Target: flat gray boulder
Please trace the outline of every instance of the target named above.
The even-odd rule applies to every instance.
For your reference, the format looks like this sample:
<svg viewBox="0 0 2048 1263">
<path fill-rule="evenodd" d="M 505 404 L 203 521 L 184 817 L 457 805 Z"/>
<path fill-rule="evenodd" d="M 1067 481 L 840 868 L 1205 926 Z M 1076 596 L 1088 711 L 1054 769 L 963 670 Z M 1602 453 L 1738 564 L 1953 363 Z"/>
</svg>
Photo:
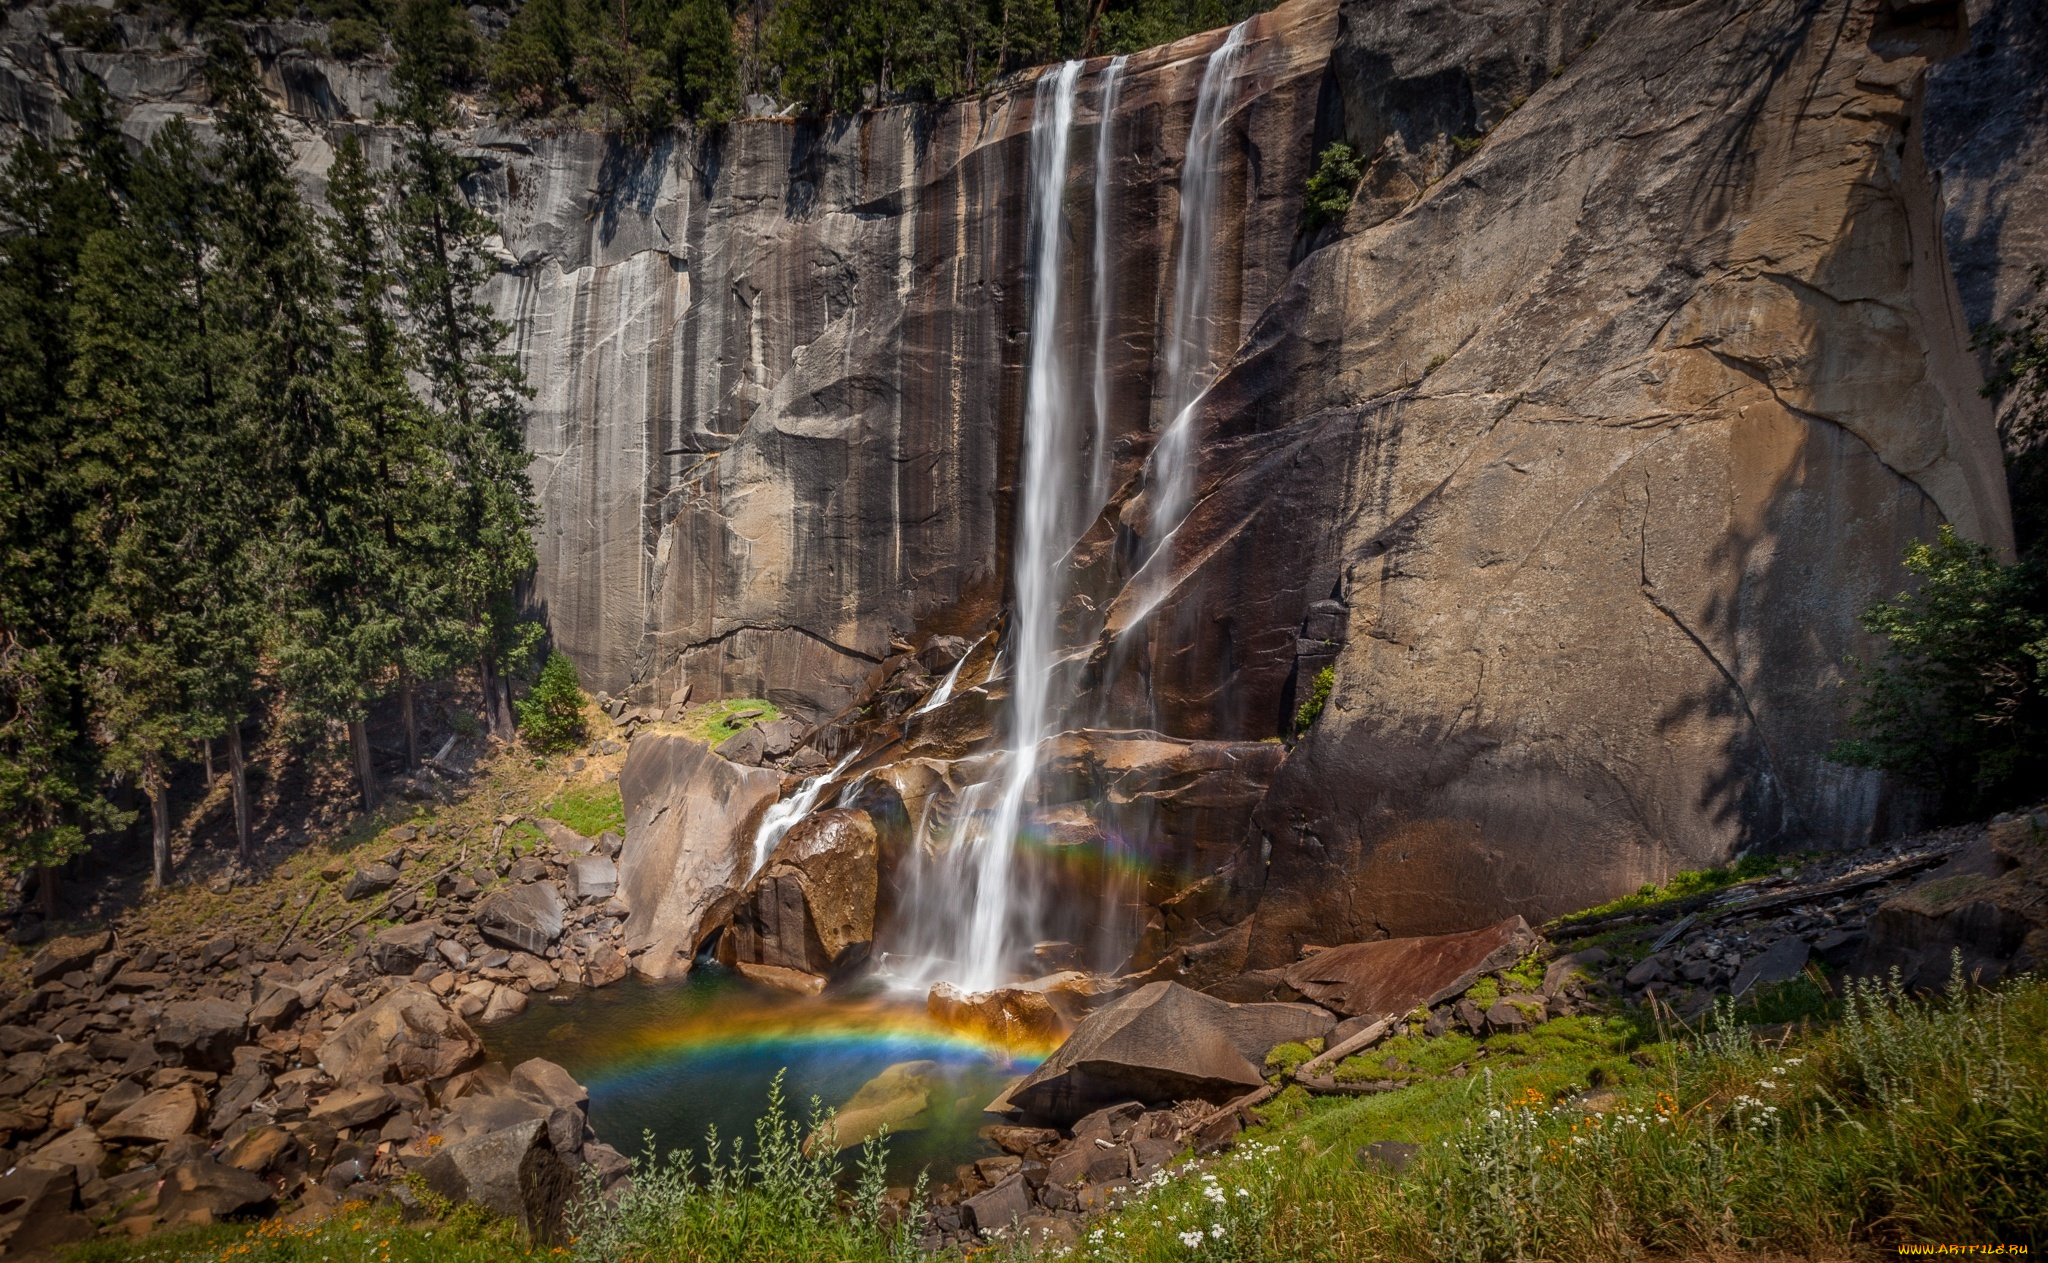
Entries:
<svg viewBox="0 0 2048 1263">
<path fill-rule="evenodd" d="M 409 975 L 421 965 L 436 959 L 435 947 L 438 936 L 437 927 L 428 922 L 391 926 L 378 933 L 370 944 L 370 956 L 378 971 L 385 974 Z"/>
<path fill-rule="evenodd" d="M 353 902 L 390 889 L 395 886 L 399 878 L 399 870 L 388 864 L 379 862 L 368 865 L 355 871 L 345 886 L 342 895 L 344 901 Z"/>
<path fill-rule="evenodd" d="M 569 893 L 572 900 L 579 902 L 609 898 L 617 892 L 619 881 L 618 869 L 612 860 L 600 855 L 584 855 L 572 860 L 567 866 Z"/>
<path fill-rule="evenodd" d="M 562 930 L 564 909 L 560 895 L 552 882 L 536 881 L 492 893 L 483 900 L 476 913 L 476 927 L 486 938 L 505 946 L 541 955 L 559 938 Z"/>
</svg>

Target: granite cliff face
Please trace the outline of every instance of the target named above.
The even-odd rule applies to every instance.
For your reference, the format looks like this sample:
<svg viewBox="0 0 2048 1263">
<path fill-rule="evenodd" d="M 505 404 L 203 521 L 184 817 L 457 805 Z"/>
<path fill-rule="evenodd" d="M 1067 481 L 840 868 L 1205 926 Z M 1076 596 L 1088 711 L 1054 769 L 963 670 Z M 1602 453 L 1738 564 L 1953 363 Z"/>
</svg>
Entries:
<svg viewBox="0 0 2048 1263">
<path fill-rule="evenodd" d="M 1118 914 L 1154 977 L 1219 975 L 1292 962 L 1300 944 L 1465 928 L 1518 912 L 1536 919 L 1759 844 L 1851 845 L 1911 824 L 1921 804 L 1874 775 L 1831 764 L 1845 654 L 1867 652 L 1855 614 L 1897 587 L 1900 550 L 1944 521 L 2001 549 L 2012 542 L 1998 446 L 1969 330 L 2026 298 L 2028 265 L 2047 261 L 2048 20 L 2022 0 L 1610 0 L 1291 0 L 1247 26 L 1222 117 L 1211 234 L 1217 380 L 1196 408 L 1192 508 L 1167 550 L 1156 539 L 1157 439 L 1172 421 L 1164 345 L 1177 296 L 1181 173 L 1214 32 L 1127 59 L 1104 138 L 1105 58 L 1078 69 L 1064 212 L 1071 281 L 1051 327 L 1077 344 L 1101 338 L 1108 504 L 1064 560 L 1060 629 L 1078 698 L 1050 763 L 1101 761 L 1134 729 L 1231 750 L 1226 812 L 1181 808 L 1215 791 L 1203 769 L 1165 774 L 1143 797 L 1162 825 L 1155 874 Z M 533 601 L 592 686 L 659 704 L 682 682 L 702 696 L 761 695 L 822 721 L 906 671 L 901 647 L 1005 626 L 1031 330 L 1031 133 L 1044 97 L 1031 75 L 981 99 L 824 121 L 753 119 L 636 148 L 589 134 L 476 126 L 466 139 L 487 164 L 473 194 L 503 225 L 502 302 L 538 393 L 530 433 L 543 519 Z M 138 137 L 173 112 L 205 115 L 191 53 L 83 54 L 54 42 L 28 10 L 0 45 L 0 120 L 57 132 L 56 92 L 90 70 L 115 87 Z M 1005 688 L 985 645 L 952 701 L 867 752 L 883 782 L 948 796 L 972 780 L 969 753 L 1001 735 Z M 306 181 L 317 190 L 335 127 L 368 131 L 382 72 L 303 56 L 276 26 L 254 40 L 298 130 Z M 1369 161 L 1349 217 L 1309 236 L 1301 196 L 1316 153 L 1341 138 Z M 1129 806 L 1058 788 L 1040 805 L 1072 837 L 1133 841 Z M 1249 748 L 1280 735 L 1324 665 L 1336 682 L 1324 713 L 1290 750 Z M 131 49 L 162 34 L 125 15 Z"/>
</svg>

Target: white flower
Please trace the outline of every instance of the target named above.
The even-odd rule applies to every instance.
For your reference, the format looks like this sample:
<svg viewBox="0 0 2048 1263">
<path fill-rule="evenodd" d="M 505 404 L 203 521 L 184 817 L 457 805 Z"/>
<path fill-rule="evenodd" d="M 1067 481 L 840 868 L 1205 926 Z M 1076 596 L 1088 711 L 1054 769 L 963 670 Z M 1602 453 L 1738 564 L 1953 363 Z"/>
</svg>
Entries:
<svg viewBox="0 0 2048 1263">
<path fill-rule="evenodd" d="M 1489 1119 L 1498 1120 L 1503 1116 L 1498 1109 L 1491 1109 L 1488 1113 Z"/>
<path fill-rule="evenodd" d="M 1210 1230 L 1211 1237 L 1217 1240 L 1221 1240 L 1225 1235 L 1225 1230 L 1222 1224 L 1212 1224 Z"/>
<path fill-rule="evenodd" d="M 1236 1191 L 1236 1195 L 1239 1197 L 1247 1197 L 1250 1195 L 1247 1189 L 1240 1186 Z"/>
<path fill-rule="evenodd" d="M 1179 1233 L 1179 1238 L 1184 1246 L 1190 1249 L 1198 1248 L 1204 1241 L 1204 1234 L 1198 1229 Z"/>
</svg>

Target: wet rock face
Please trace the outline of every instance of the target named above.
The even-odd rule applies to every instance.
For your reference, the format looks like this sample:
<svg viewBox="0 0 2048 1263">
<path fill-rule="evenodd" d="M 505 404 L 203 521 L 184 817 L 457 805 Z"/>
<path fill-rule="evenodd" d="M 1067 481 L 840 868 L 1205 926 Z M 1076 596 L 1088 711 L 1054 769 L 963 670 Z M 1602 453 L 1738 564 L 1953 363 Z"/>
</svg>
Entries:
<svg viewBox="0 0 2048 1263">
<path fill-rule="evenodd" d="M 1916 141 L 1920 70 L 1954 42 L 1949 26 L 1899 27 L 1873 1 L 1820 4 L 1723 5 L 1625 9 L 1511 115 L 1483 83 L 1474 104 L 1486 141 L 1399 215 L 1363 202 L 1346 237 L 1310 255 L 1204 408 L 1206 495 L 1189 527 L 1202 546 L 1177 589 L 1194 610 L 1272 610 L 1278 593 L 1339 597 L 1350 610 L 1330 703 L 1278 774 L 1253 829 L 1272 845 L 1246 962 L 1252 969 L 1290 964 L 1303 944 L 1555 914 L 1775 838 L 1836 847 L 1894 831 L 1909 811 L 1878 778 L 1823 760 L 1844 722 L 1838 685 L 1844 655 L 1866 651 L 1856 615 L 1894 588 L 1901 549 L 1943 520 L 2002 548 L 2010 539 L 1998 452 L 1936 230 L 1938 204 Z M 1458 40 L 1432 50 L 1387 11 L 1355 5 L 1343 60 L 1405 74 L 1465 64 Z M 1215 653 L 1178 654 L 1162 708 L 1213 713 Z M 1236 683 L 1243 714 L 1276 709 L 1292 661 L 1252 652 Z M 1539 23 L 1510 41 L 1533 58 L 1554 58 Z"/>
<path fill-rule="evenodd" d="M 761 695 L 812 719 L 837 711 L 869 668 L 889 655 L 889 633 L 962 628 L 994 611 L 1004 576 L 1031 288 L 1025 276 L 1034 83 L 939 109 L 899 107 L 823 122 L 739 121 L 713 140 L 681 134 L 642 151 L 587 135 L 536 136 L 489 152 L 503 164 L 483 180 L 484 207 L 504 224 L 507 250 L 528 263 L 500 291 L 538 395 L 529 432 L 541 505 L 539 601 L 588 686 L 660 701 L 685 681 L 701 696 Z M 1219 346 L 1234 345 L 1279 287 L 1290 261 L 1336 9 L 1334 0 L 1296 0 L 1257 20 L 1243 61 L 1219 260 Z M 1107 231 L 1118 255 L 1113 413 L 1129 460 L 1149 447 L 1162 319 L 1170 318 L 1178 169 L 1201 76 L 1220 31 L 1133 56 L 1121 80 Z M 1070 229 L 1081 257 L 1092 250 L 1094 145 L 1104 58 L 1080 82 L 1072 141 Z M 1085 339 L 1089 296 L 1062 316 Z M 1075 410 L 1093 409 L 1080 382 Z"/>
</svg>

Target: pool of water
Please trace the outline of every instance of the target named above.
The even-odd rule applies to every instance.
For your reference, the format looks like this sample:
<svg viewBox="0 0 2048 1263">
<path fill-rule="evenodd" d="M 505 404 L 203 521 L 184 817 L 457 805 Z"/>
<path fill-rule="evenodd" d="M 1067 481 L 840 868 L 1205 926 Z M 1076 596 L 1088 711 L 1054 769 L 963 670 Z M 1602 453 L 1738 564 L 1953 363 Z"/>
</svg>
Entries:
<svg viewBox="0 0 2048 1263">
<path fill-rule="evenodd" d="M 956 1165 L 998 1152 L 976 1133 L 995 1118 L 981 1112 L 1015 1077 L 1031 1070 L 1038 1058 L 989 1047 L 930 1021 L 921 1002 L 884 992 L 847 998 L 799 998 L 763 993 L 715 967 L 697 969 L 687 981 L 653 984 L 631 978 L 607 988 L 572 990 L 563 1001 L 536 995 L 524 1015 L 481 1030 L 489 1052 L 512 1065 L 538 1055 L 560 1064 L 589 1089 L 591 1122 L 600 1138 L 632 1157 L 643 1152 L 642 1134 L 650 1131 L 660 1152 L 686 1148 L 701 1158 L 707 1129 L 714 1126 L 722 1140 L 752 1136 L 775 1074 L 784 1071 L 784 1093 L 801 1115 L 814 1095 L 828 1108 L 843 1105 L 866 1082 L 894 1063 L 936 1062 L 928 1077 L 934 1084 L 921 1126 L 889 1137 L 890 1181 L 907 1185 L 926 1169 L 934 1181 L 951 1179 Z M 850 1149 L 842 1155 L 850 1168 L 859 1152 Z"/>
</svg>

